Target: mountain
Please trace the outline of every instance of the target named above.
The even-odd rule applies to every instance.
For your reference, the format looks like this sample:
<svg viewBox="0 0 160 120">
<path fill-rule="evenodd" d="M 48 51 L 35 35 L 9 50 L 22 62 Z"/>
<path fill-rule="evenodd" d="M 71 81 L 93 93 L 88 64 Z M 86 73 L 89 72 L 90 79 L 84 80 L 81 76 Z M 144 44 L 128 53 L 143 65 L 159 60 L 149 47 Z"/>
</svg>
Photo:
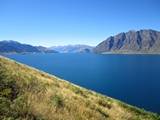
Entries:
<svg viewBox="0 0 160 120">
<path fill-rule="evenodd" d="M 124 32 L 114 36 L 112 36 L 108 38 L 99 44 L 94 48 L 94 52 L 97 53 L 152 53 L 159 54 L 160 52 L 160 33 L 159 31 L 151 30 L 150 29 L 148 30 L 131 31 L 124 33 Z"/>
<path fill-rule="evenodd" d="M 36 47 L 40 52 L 49 53 L 59 53 L 57 51 L 53 50 L 50 49 L 42 46 L 36 46 Z"/>
<path fill-rule="evenodd" d="M 9 59 L 0 56 L 0 119 L 3 120 L 104 120 L 108 119 L 109 120 L 158 120 L 160 117 L 159 115 L 153 113 L 147 112 L 138 108 L 128 105 L 112 98 L 108 97 L 75 85 L 52 75 L 43 72 L 36 69 Z"/>
<path fill-rule="evenodd" d="M 50 48 L 50 49 L 58 51 L 60 53 L 88 53 L 92 52 L 93 47 L 92 46 L 84 45 L 67 45 L 65 46 L 54 46 Z"/>
<path fill-rule="evenodd" d="M 47 53 L 52 53 L 50 52 L 55 53 L 57 52 L 53 50 L 50 50 L 47 48 L 40 46 L 38 46 L 38 47 L 26 44 L 23 44 L 16 41 L 10 40 L 3 40 L 5 41 L 0 41 L 0 53 L 38 53 L 42 52 Z"/>
<path fill-rule="evenodd" d="M 3 40 L 5 41 L 0 41 L 0 52 L 6 52 L 4 53 L 13 52 L 19 53 L 26 52 L 39 52 L 39 50 L 37 48 L 27 44 L 22 44 L 18 42 L 10 40 Z"/>
</svg>

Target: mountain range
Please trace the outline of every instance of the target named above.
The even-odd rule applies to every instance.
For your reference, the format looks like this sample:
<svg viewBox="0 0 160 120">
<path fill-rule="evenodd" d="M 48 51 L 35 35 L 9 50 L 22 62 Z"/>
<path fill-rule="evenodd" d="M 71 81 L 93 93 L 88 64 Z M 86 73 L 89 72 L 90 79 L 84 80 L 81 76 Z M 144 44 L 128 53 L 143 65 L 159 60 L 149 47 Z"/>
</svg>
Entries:
<svg viewBox="0 0 160 120">
<path fill-rule="evenodd" d="M 4 41 L 0 41 L 0 53 L 91 53 L 93 48 L 93 47 L 86 45 L 74 45 L 58 46 L 49 47 L 39 46 L 34 46 L 27 44 L 23 44 L 16 41 L 10 40 L 2 40 Z"/>
<path fill-rule="evenodd" d="M 151 53 L 159 54 L 160 52 L 160 32 L 155 30 L 147 29 L 149 30 L 129 31 L 125 33 L 123 32 L 118 34 L 114 36 L 112 36 L 108 38 L 96 46 L 93 51 L 96 53 Z"/>
<path fill-rule="evenodd" d="M 2 40 L 4 41 L 0 41 L 0 53 L 57 53 L 57 51 L 48 49 L 48 48 L 41 46 L 34 46 L 27 44 L 23 44 L 16 41 L 10 40 Z"/>
<path fill-rule="evenodd" d="M 91 53 L 93 49 L 93 47 L 88 45 L 76 44 L 78 45 L 72 45 L 58 46 L 54 46 L 50 47 L 50 49 L 58 51 L 60 53 Z"/>
<path fill-rule="evenodd" d="M 79 44 L 75 45 L 56 46 L 48 47 L 38 46 L 34 46 L 27 44 L 23 44 L 16 41 L 10 40 L 6 40 L 0 41 L 0 53 L 87 53 L 110 54 L 116 54 L 114 53 L 121 54 L 160 54 L 160 32 L 158 31 L 153 30 L 149 29 L 145 29 L 137 31 L 131 30 L 127 32 L 123 32 L 118 34 L 114 36 L 110 36 L 110 37 L 100 43 L 95 47 L 92 46 Z"/>
</svg>

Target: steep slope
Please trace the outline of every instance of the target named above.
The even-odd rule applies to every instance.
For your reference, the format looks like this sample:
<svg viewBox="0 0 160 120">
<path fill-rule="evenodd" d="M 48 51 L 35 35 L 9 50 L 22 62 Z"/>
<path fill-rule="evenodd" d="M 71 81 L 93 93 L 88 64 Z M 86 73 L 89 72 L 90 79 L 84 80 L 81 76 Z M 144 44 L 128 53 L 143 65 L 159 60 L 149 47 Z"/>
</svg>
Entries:
<svg viewBox="0 0 160 120">
<path fill-rule="evenodd" d="M 102 42 L 98 45 L 95 47 L 94 52 L 97 53 L 104 53 L 108 52 L 115 53 L 160 53 L 160 32 L 153 30 L 142 30 L 138 31 L 130 31 L 126 33 L 121 33 L 117 35 L 109 37 L 109 38 Z"/>
<path fill-rule="evenodd" d="M 79 87 L 68 82 L 35 69 L 27 66 L 5 58 L 0 57 L 0 119 L 3 120 L 63 120 L 104 120 L 108 119 L 109 120 L 158 120 L 159 116 L 155 114 L 133 107 L 111 98 L 107 97 L 86 89 Z"/>
<path fill-rule="evenodd" d="M 84 45 L 68 45 L 64 46 L 54 46 L 49 49 L 55 50 L 61 53 L 88 53 L 92 52 L 93 47 L 92 46 Z"/>
<path fill-rule="evenodd" d="M 57 53 L 57 52 L 53 50 L 49 50 L 48 48 L 40 46 L 34 46 L 27 44 L 23 44 L 16 41 L 10 40 L 3 40 L 5 41 L 0 41 L 0 53 L 43 53 L 41 52 L 46 53 Z"/>
</svg>

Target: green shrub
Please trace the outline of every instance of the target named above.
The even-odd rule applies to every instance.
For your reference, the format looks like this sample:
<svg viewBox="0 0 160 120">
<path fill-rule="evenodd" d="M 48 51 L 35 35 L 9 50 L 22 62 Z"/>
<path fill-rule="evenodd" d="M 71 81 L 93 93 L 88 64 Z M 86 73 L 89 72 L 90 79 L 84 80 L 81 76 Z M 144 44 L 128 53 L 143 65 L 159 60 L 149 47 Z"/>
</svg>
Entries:
<svg viewBox="0 0 160 120">
<path fill-rule="evenodd" d="M 17 96 L 19 92 L 19 89 L 17 85 L 16 86 L 15 78 L 11 77 L 10 75 L 10 77 L 6 74 L 10 74 L 12 73 L 7 73 L 5 72 L 5 68 L 0 68 L 0 97 L 5 97 L 11 100 L 14 100 Z"/>
<path fill-rule="evenodd" d="M 57 95 L 55 95 L 51 97 L 51 99 L 52 105 L 53 105 L 57 108 L 64 106 L 63 105 L 63 101 L 61 97 Z"/>
<path fill-rule="evenodd" d="M 8 99 L 4 97 L 0 97 L 0 118 L 3 116 L 8 116 L 10 112 L 10 107 L 11 101 Z"/>
</svg>

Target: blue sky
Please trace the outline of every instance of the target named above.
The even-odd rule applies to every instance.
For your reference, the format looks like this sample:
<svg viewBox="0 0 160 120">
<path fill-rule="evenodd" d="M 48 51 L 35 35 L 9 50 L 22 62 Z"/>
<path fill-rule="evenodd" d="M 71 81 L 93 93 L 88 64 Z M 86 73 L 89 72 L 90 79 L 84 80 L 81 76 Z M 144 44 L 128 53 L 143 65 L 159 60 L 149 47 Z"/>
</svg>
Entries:
<svg viewBox="0 0 160 120">
<path fill-rule="evenodd" d="M 52 46 L 56 45 L 77 44 L 83 44 L 96 45 L 108 37 L 116 34 L 120 32 L 125 32 L 129 30 L 150 29 L 160 30 L 160 0 L 0 0 L 0 40 L 15 40 L 24 43 L 28 43 L 34 45 Z"/>
</svg>

